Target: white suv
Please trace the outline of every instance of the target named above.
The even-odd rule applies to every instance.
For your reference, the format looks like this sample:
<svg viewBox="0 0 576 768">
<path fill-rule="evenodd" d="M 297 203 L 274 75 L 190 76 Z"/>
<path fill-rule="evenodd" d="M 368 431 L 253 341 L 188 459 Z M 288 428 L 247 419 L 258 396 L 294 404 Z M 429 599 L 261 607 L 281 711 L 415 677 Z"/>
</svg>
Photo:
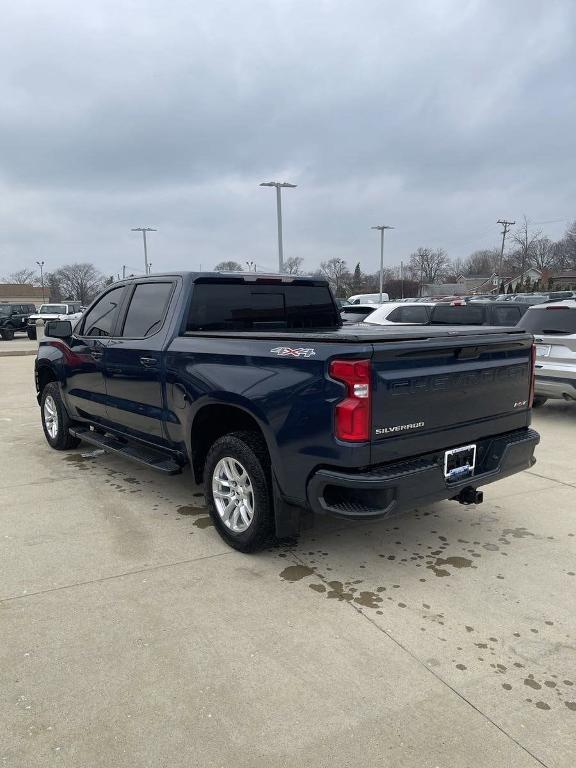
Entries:
<svg viewBox="0 0 576 768">
<path fill-rule="evenodd" d="M 49 320 L 70 320 L 73 327 L 82 314 L 82 310 L 80 302 L 66 302 L 55 304 L 42 304 L 37 312 L 28 317 L 27 332 L 28 338 L 34 340 L 37 338 L 36 329 L 36 320 L 40 319 L 46 322 Z"/>
<path fill-rule="evenodd" d="M 547 399 L 562 399 L 576 402 L 576 299 L 547 304 L 542 304 L 530 307 L 519 322 L 518 326 L 534 334 L 536 344 L 535 389 L 534 408 L 543 405 Z"/>
</svg>

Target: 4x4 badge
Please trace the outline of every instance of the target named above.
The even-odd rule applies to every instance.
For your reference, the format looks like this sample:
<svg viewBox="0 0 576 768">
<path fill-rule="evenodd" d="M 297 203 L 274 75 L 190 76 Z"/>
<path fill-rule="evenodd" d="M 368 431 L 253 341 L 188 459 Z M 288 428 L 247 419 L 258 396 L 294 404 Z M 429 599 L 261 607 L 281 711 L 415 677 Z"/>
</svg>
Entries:
<svg viewBox="0 0 576 768">
<path fill-rule="evenodd" d="M 308 358 L 316 354 L 315 349 L 311 348 L 295 348 L 281 347 L 277 347 L 270 350 L 270 352 L 279 356 L 294 357 L 304 357 Z"/>
</svg>

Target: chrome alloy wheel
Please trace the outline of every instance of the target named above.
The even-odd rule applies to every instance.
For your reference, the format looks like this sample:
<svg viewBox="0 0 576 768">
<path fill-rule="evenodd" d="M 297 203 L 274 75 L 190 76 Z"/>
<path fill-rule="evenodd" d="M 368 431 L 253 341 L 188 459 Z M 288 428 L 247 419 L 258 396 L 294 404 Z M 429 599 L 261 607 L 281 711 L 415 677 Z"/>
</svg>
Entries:
<svg viewBox="0 0 576 768">
<path fill-rule="evenodd" d="M 44 402 L 44 409 L 43 416 L 46 429 L 52 439 L 56 439 L 58 435 L 59 424 L 58 419 L 58 414 L 55 402 L 52 396 L 47 396 Z"/>
<path fill-rule="evenodd" d="M 230 457 L 225 457 L 218 462 L 214 470 L 212 478 L 212 492 L 216 508 L 224 524 L 232 531 L 236 533 L 242 533 L 246 531 L 252 522 L 255 508 L 254 492 L 250 478 L 246 470 L 238 460 Z"/>
</svg>

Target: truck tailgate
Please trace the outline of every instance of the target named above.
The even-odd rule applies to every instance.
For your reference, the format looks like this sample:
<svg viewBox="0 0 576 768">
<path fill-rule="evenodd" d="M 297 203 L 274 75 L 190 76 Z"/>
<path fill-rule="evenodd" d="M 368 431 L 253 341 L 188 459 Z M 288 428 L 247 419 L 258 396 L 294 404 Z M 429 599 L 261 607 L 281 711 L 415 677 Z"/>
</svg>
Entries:
<svg viewBox="0 0 576 768">
<path fill-rule="evenodd" d="M 454 335 L 447 338 L 430 338 L 424 346 L 421 342 L 375 343 L 373 359 L 372 436 L 372 463 L 380 463 L 424 452 L 428 444 L 434 448 L 447 448 L 471 442 L 479 438 L 528 426 L 530 420 L 529 401 L 532 370 L 532 339 L 529 335 L 503 334 Z"/>
</svg>

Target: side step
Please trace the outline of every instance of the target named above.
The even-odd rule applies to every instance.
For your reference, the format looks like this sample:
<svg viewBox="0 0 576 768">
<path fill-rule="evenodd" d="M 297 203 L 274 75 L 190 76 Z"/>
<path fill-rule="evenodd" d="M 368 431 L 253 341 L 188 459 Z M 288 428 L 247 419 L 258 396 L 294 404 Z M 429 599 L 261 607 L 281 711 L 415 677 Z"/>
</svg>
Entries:
<svg viewBox="0 0 576 768">
<path fill-rule="evenodd" d="M 81 440 L 113 453 L 117 454 L 166 474 L 176 474 L 182 472 L 182 466 L 173 459 L 158 451 L 147 447 L 124 442 L 109 434 L 101 434 L 84 427 L 70 427 L 69 432 Z"/>
</svg>

